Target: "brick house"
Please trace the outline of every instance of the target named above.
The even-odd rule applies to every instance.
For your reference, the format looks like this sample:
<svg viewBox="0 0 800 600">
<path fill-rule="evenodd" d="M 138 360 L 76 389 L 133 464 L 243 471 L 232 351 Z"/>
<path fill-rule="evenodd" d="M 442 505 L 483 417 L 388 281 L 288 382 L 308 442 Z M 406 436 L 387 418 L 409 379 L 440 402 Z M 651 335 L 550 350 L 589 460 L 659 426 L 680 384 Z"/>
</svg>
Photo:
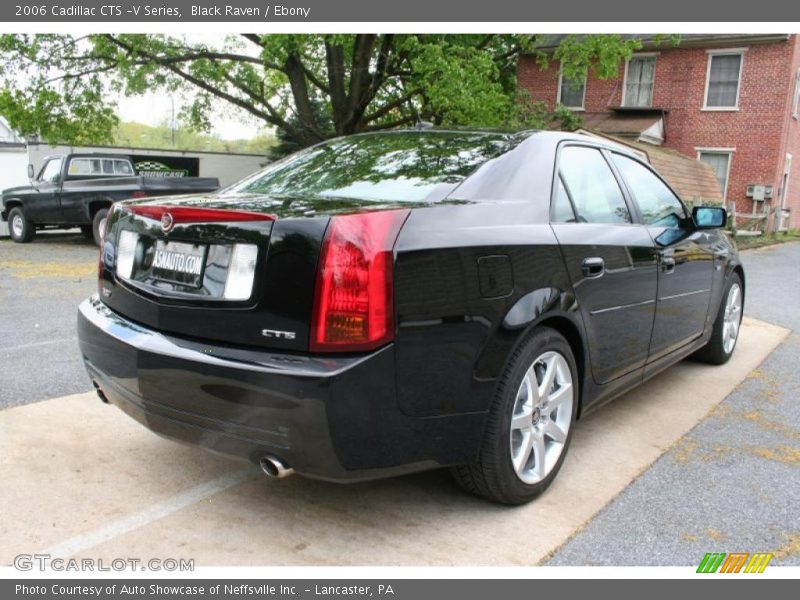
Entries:
<svg viewBox="0 0 800 600">
<path fill-rule="evenodd" d="M 540 69 L 534 56 L 521 56 L 518 65 L 518 86 L 535 101 L 543 101 L 551 110 L 559 103 L 579 112 L 586 129 L 646 144 L 663 146 L 704 162 L 713 168 L 727 204 L 735 203 L 737 213 L 762 213 L 782 207 L 790 210 L 790 227 L 800 228 L 800 41 L 797 34 L 742 35 L 715 34 L 711 35 L 684 35 L 677 46 L 667 42 L 657 43 L 650 37 L 643 38 L 643 48 L 619 67 L 618 77 L 602 81 L 590 74 L 581 81 L 572 82 L 561 76 L 559 65 L 553 60 L 545 71 Z M 540 49 L 551 52 L 558 44 L 561 36 L 549 36 Z"/>
</svg>

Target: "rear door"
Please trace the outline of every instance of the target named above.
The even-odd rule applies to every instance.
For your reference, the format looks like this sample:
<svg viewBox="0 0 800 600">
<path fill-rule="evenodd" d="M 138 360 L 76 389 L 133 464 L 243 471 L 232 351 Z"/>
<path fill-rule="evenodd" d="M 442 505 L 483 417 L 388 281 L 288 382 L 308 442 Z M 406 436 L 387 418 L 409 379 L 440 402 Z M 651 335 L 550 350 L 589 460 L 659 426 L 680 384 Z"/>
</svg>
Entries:
<svg viewBox="0 0 800 600">
<path fill-rule="evenodd" d="M 683 346 L 702 335 L 706 323 L 712 286 L 714 255 L 707 232 L 694 230 L 688 213 L 679 198 L 659 176 L 647 166 L 633 158 L 612 152 L 612 160 L 621 174 L 656 245 L 659 262 L 656 314 L 649 354 L 649 362 Z"/>
<path fill-rule="evenodd" d="M 587 334 L 593 376 L 596 382 L 605 383 L 644 366 L 647 358 L 654 315 L 657 280 L 655 246 L 646 228 L 637 223 L 605 154 L 597 148 L 579 145 L 566 145 L 559 150 L 551 218 L 552 226 L 559 241 L 577 298 Z"/>
</svg>

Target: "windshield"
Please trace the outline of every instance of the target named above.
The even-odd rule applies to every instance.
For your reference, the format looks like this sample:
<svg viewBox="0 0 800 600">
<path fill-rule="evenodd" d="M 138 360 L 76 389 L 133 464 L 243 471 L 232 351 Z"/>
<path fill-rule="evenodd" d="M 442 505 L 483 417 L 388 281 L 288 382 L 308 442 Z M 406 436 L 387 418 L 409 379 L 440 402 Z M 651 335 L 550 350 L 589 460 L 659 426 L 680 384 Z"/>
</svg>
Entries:
<svg viewBox="0 0 800 600">
<path fill-rule="evenodd" d="M 369 201 L 416 202 L 431 202 L 444 199 L 461 181 L 486 161 L 513 148 L 522 139 L 518 136 L 501 134 L 449 132 L 396 132 L 391 133 L 346 137 L 316 146 L 273 165 L 228 189 L 226 193 L 238 194 L 247 193 L 266 195 L 273 198 L 345 198 Z"/>
</svg>

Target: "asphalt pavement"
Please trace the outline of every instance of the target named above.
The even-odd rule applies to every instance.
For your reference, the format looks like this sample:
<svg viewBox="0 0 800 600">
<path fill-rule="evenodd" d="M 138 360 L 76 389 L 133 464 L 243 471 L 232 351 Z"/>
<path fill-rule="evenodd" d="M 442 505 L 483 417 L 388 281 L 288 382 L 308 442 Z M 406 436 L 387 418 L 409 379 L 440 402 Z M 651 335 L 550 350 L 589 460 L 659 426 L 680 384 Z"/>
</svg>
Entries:
<svg viewBox="0 0 800 600">
<path fill-rule="evenodd" d="M 3 374 L 0 386 L 0 409 L 89 390 L 91 386 L 79 357 L 75 325 L 78 303 L 96 291 L 97 247 L 79 233 L 40 232 L 31 244 L 15 244 L 8 238 L 0 239 L 0 362 Z"/>
<path fill-rule="evenodd" d="M 713 411 L 573 536 L 544 563 L 552 565 L 698 565 L 706 552 L 774 552 L 773 565 L 800 565 L 800 369 L 800 243 L 790 243 L 742 253 L 746 276 L 745 314 L 792 329 L 790 336 Z M 704 392 L 702 386 L 695 391 L 700 397 Z"/>
</svg>

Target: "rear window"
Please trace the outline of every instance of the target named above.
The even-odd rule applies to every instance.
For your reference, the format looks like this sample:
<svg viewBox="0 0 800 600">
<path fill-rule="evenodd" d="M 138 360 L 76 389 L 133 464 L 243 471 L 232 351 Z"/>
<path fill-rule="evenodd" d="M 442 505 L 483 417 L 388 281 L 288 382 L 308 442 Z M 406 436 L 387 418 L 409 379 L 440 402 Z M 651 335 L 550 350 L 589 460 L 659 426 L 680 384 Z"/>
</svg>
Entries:
<svg viewBox="0 0 800 600">
<path fill-rule="evenodd" d="M 129 161 L 109 158 L 74 158 L 69 162 L 68 175 L 73 176 L 99 176 L 122 175 L 132 175 L 133 171 Z"/>
<path fill-rule="evenodd" d="M 368 201 L 431 202 L 443 199 L 465 178 L 485 162 L 509 150 L 519 142 L 515 137 L 501 134 L 446 132 L 404 132 L 360 136 L 338 139 L 309 149 L 273 165 L 228 189 L 227 193 L 254 193 L 276 198 L 354 199 Z"/>
</svg>

